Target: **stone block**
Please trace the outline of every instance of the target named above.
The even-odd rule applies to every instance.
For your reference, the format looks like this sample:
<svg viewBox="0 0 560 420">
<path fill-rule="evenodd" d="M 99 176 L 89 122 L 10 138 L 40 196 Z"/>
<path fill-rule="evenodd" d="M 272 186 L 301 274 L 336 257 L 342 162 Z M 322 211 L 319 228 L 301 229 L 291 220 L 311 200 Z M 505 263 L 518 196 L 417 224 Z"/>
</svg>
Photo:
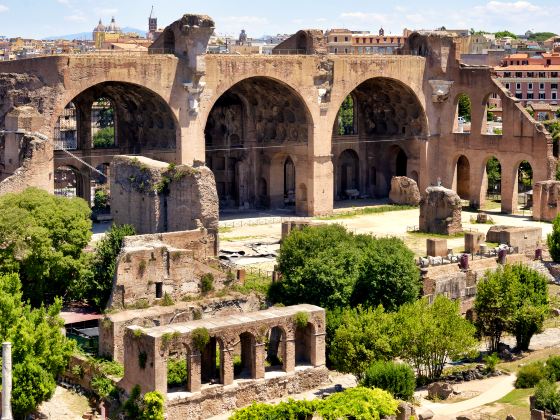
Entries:
<svg viewBox="0 0 560 420">
<path fill-rule="evenodd" d="M 464 245 L 466 253 L 477 253 L 480 249 L 480 245 L 485 242 L 485 234 L 481 232 L 466 232 L 464 236 Z"/>
<path fill-rule="evenodd" d="M 437 399 L 444 400 L 454 393 L 453 387 L 449 384 L 444 382 L 435 382 L 428 385 L 427 391 L 428 389 L 428 397 L 431 399 Z"/>
<path fill-rule="evenodd" d="M 421 232 L 442 234 L 445 235 L 452 235 L 462 231 L 461 217 L 462 205 L 460 197 L 453 191 L 440 186 L 434 186 L 426 188 L 426 192 L 420 203 L 420 209 L 419 226 Z"/>
<path fill-rule="evenodd" d="M 448 254 L 447 239 L 439 238 L 429 238 L 426 240 L 427 246 L 427 255 L 434 257 L 446 257 Z"/>
<path fill-rule="evenodd" d="M 421 197 L 416 181 L 410 178 L 401 176 L 402 177 L 393 177 L 391 180 L 391 189 L 389 195 L 390 201 L 395 204 L 416 206 L 419 205 Z"/>
<path fill-rule="evenodd" d="M 488 242 L 492 242 L 500 244 L 506 244 L 512 247 L 517 247 L 520 253 L 535 250 L 542 242 L 542 228 L 537 227 L 509 226 L 492 226 L 487 233 L 486 239 Z"/>
</svg>

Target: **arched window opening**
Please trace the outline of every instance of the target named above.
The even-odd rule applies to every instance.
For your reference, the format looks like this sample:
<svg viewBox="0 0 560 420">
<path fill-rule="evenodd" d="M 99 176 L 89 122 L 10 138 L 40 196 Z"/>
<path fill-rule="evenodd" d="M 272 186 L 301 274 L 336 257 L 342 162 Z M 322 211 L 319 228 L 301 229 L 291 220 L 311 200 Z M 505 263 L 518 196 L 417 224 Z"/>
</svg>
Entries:
<svg viewBox="0 0 560 420">
<path fill-rule="evenodd" d="M 533 172 L 532 167 L 528 161 L 523 161 L 519 164 L 517 177 L 518 187 L 518 202 L 522 209 L 528 209 L 532 207 L 532 198 L 533 176 Z"/>
<path fill-rule="evenodd" d="M 284 331 L 279 327 L 274 327 L 267 333 L 267 340 L 265 345 L 266 353 L 265 370 L 266 372 L 275 371 L 285 371 L 286 349 L 286 337 Z"/>
<path fill-rule="evenodd" d="M 96 168 L 98 172 L 92 171 L 92 188 L 94 192 L 93 201 L 93 207 L 92 209 L 96 215 L 103 214 L 110 214 L 110 190 L 109 185 L 110 167 L 110 163 L 104 163 L 97 166 Z"/>
<path fill-rule="evenodd" d="M 223 352 L 224 350 L 222 341 L 212 336 L 201 354 L 201 384 L 214 384 L 223 383 Z"/>
<path fill-rule="evenodd" d="M 471 101 L 468 95 L 461 93 L 457 98 L 457 102 L 456 113 L 454 122 L 453 127 L 454 127 L 453 131 L 456 133 L 470 133 L 471 129 Z"/>
<path fill-rule="evenodd" d="M 101 97 L 92 103 L 92 125 L 91 129 L 92 137 L 92 147 L 97 148 L 110 148 L 116 146 L 115 123 L 115 110 L 111 101 L 105 97 Z"/>
<path fill-rule="evenodd" d="M 256 342 L 255 338 L 251 333 L 245 332 L 239 335 L 239 341 L 235 347 L 233 356 L 234 374 L 234 379 L 249 379 L 254 378 L 255 374 L 256 354 L 255 355 Z"/>
<path fill-rule="evenodd" d="M 462 200 L 470 200 L 470 164 L 467 158 L 463 155 L 458 158 L 456 166 L 456 191 L 459 196 Z"/>
<path fill-rule="evenodd" d="M 73 102 L 70 102 L 64 109 L 62 115 L 57 120 L 54 136 L 55 150 L 74 150 L 78 148 L 77 139 L 77 110 Z"/>
<path fill-rule="evenodd" d="M 341 136 L 348 135 L 353 135 L 357 134 L 356 115 L 355 104 L 354 99 L 352 95 L 348 95 L 343 102 L 340 108 L 337 118 L 337 122 L 336 133 Z"/>
<path fill-rule="evenodd" d="M 312 324 L 308 323 L 306 327 L 297 326 L 295 333 L 295 366 L 308 366 L 312 364 L 311 354 L 313 350 L 314 328 Z"/>
<path fill-rule="evenodd" d="M 407 176 L 407 156 L 406 154 L 400 147 L 396 157 L 396 165 L 395 172 L 396 176 Z"/>
<path fill-rule="evenodd" d="M 339 198 L 355 198 L 360 195 L 359 174 L 359 158 L 357 154 L 354 150 L 346 149 L 339 157 L 337 174 L 338 176 L 337 182 L 338 188 L 338 194 Z"/>
<path fill-rule="evenodd" d="M 289 157 L 285 160 L 284 167 L 284 204 L 287 206 L 291 206 L 295 205 L 295 187 L 296 183 L 295 178 L 295 166 L 291 158 Z"/>
<path fill-rule="evenodd" d="M 485 105 L 485 112 L 482 127 L 482 134 L 491 135 L 501 135 L 503 131 L 502 130 L 502 108 L 501 99 L 498 93 L 493 93 L 489 95 Z"/>
<path fill-rule="evenodd" d="M 188 355 L 183 353 L 174 351 L 170 353 L 167 359 L 167 388 L 168 392 L 174 392 L 183 391 L 187 387 L 188 371 Z"/>
<path fill-rule="evenodd" d="M 496 157 L 491 157 L 486 164 L 487 188 L 487 197 L 488 200 L 486 208 L 490 209 L 495 208 L 499 203 L 501 206 L 501 165 L 499 161 Z"/>
</svg>

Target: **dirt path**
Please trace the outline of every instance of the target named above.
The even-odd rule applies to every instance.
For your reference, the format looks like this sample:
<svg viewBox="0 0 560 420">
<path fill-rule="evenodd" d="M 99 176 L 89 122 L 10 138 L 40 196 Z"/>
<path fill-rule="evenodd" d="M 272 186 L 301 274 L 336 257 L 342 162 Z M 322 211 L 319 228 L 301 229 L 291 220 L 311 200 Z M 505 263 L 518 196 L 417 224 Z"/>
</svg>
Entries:
<svg viewBox="0 0 560 420">
<path fill-rule="evenodd" d="M 38 418 L 54 420 L 81 420 L 84 413 L 88 412 L 90 408 L 87 398 L 82 395 L 77 394 L 59 386 L 57 386 L 55 393 L 50 401 L 44 402 L 39 408 L 38 412 L 39 416 Z"/>
<path fill-rule="evenodd" d="M 421 398 L 421 408 L 417 411 L 421 412 L 424 409 L 430 409 L 434 414 L 434 420 L 440 420 L 455 419 L 458 414 L 471 410 L 498 400 L 506 395 L 514 389 L 515 375 L 495 377 L 483 380 L 464 383 L 454 386 L 457 391 L 466 392 L 464 393 L 486 389 L 481 394 L 467 400 L 454 403 L 437 403 Z M 426 395 L 424 390 L 420 395 Z"/>
</svg>

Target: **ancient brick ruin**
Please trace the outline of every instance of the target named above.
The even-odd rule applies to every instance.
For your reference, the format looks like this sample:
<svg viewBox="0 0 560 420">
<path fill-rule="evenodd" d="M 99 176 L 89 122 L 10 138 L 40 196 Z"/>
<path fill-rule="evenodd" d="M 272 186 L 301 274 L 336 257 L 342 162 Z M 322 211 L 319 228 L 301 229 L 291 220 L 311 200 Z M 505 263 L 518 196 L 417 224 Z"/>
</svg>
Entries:
<svg viewBox="0 0 560 420">
<path fill-rule="evenodd" d="M 419 228 L 421 232 L 441 234 L 444 235 L 453 235 L 462 232 L 461 215 L 462 206 L 460 197 L 453 191 L 440 186 L 436 187 L 430 187 L 426 189 L 425 195 L 420 202 Z"/>
</svg>

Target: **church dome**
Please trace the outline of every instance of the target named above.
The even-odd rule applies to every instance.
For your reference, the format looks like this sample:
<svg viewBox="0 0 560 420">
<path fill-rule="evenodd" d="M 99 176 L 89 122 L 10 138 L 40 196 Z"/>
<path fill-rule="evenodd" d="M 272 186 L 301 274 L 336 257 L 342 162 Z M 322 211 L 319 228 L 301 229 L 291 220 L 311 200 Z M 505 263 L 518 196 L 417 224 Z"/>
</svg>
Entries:
<svg viewBox="0 0 560 420">
<path fill-rule="evenodd" d="M 106 29 L 109 32 L 119 32 L 122 30 L 116 24 L 115 19 L 113 16 L 111 22 L 109 25 Z"/>
<path fill-rule="evenodd" d="M 105 31 L 105 27 L 102 23 L 102 21 L 100 18 L 98 25 L 94 28 L 93 32 L 103 32 Z"/>
</svg>

